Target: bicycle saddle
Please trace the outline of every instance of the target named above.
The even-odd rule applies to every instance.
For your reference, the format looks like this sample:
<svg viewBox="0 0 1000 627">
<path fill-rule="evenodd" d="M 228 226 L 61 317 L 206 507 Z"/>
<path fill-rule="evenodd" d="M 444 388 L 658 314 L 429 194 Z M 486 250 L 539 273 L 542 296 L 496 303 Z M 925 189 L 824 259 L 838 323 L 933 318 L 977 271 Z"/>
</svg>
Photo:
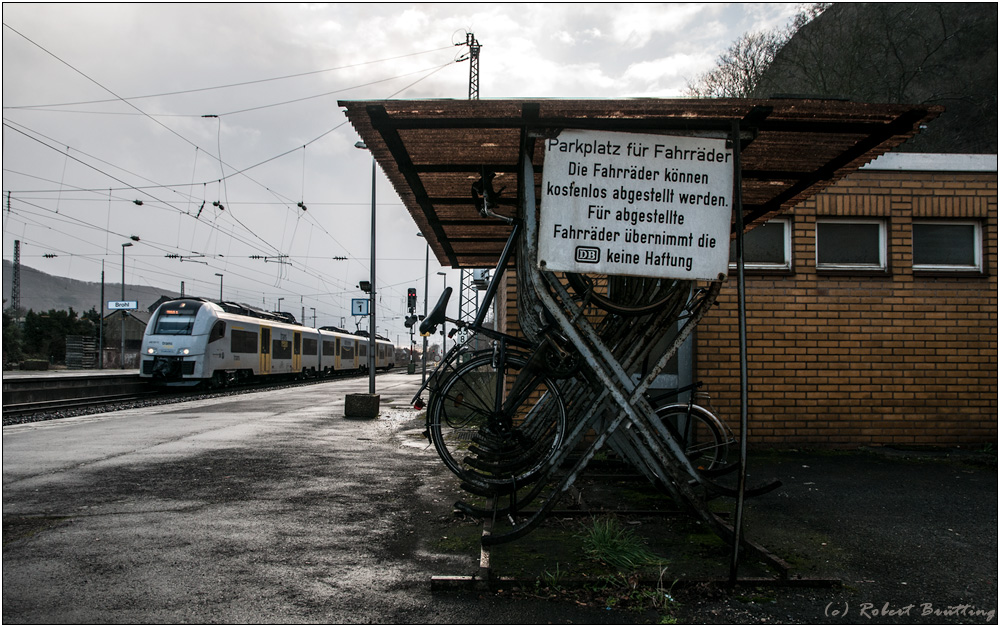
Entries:
<svg viewBox="0 0 1000 627">
<path fill-rule="evenodd" d="M 422 321 L 419 327 L 419 331 L 422 336 L 432 334 L 436 331 L 436 327 L 445 321 L 447 305 L 453 290 L 449 287 L 445 289 L 431 313 Z"/>
</svg>

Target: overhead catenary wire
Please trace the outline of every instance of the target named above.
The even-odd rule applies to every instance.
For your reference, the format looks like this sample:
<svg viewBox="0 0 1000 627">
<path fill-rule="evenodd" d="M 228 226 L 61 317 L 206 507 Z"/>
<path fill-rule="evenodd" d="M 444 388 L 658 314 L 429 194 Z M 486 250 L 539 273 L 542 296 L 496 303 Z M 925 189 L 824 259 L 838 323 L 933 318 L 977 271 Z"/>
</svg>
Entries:
<svg viewBox="0 0 1000 627">
<path fill-rule="evenodd" d="M 147 114 L 130 102 L 123 99 L 113 91 L 64 60 L 5 23 L 3 25 L 27 41 L 83 77 L 114 96 L 116 100 L 120 101 L 131 107 L 152 121 L 183 141 L 192 145 L 197 146 L 195 144 L 158 120 Z"/>
<path fill-rule="evenodd" d="M 126 233 L 116 232 L 109 229 L 103 229 L 85 221 L 62 214 L 57 218 L 48 218 L 71 225 L 77 228 L 91 229 L 105 232 L 120 238 L 126 238 L 130 236 Z M 158 249 L 162 252 L 170 253 L 179 250 L 147 238 L 143 240 L 143 244 Z M 67 235 L 72 235 L 67 232 L 54 229 L 35 219 L 33 223 L 37 226 Z M 24 215 L 18 206 L 11 210 L 14 215 L 19 217 L 23 220 L 32 220 Z M 326 280 L 323 276 L 306 270 L 302 268 L 296 268 L 307 275 Z M 31 206 L 47 211 L 51 211 L 37 205 L 21 201 L 15 197 L 15 203 Z M 233 259 L 233 256 L 212 255 L 213 258 Z M 181 250 L 180 253 L 202 254 L 197 251 L 189 251 Z M 300 258 L 297 256 L 282 255 L 282 257 L 295 259 Z M 108 254 L 106 245 L 104 254 Z M 130 256 L 141 256 L 134 253 Z M 249 274 L 247 278 L 253 278 Z"/>
<path fill-rule="evenodd" d="M 3 25 L 71 69 L 116 97 L 115 100 L 123 102 L 145 117 L 149 118 L 187 143 L 197 148 L 197 144 L 184 137 L 169 127 L 156 120 L 149 114 L 119 96 L 113 91 L 98 82 L 56 55 L 6 24 Z M 292 149 L 241 170 L 237 170 L 228 176 L 233 176 L 244 173 L 252 169 L 293 152 L 299 148 Z M 408 89 L 420 81 L 449 66 L 457 61 L 454 60 L 440 66 L 431 69 L 428 74 L 400 90 L 389 96 L 390 98 Z M 238 111 L 220 114 L 204 114 L 198 117 L 216 117 L 276 106 L 304 100 L 296 99 L 297 100 L 251 108 Z M 346 119 L 345 121 L 304 144 L 301 148 L 304 148 L 346 124 Z M 304 98 L 308 99 L 336 93 L 343 90 L 337 90 L 332 92 Z M 222 164 L 221 155 L 215 156 Z M 428 71 L 424 69 L 410 74 Z M 223 173 L 223 181 L 229 178 Z M 178 187 L 181 185 L 173 185 L 172 187 Z M 373 84 L 382 81 L 374 81 Z"/>
<path fill-rule="evenodd" d="M 109 178 L 125 185 L 128 185 L 125 181 L 119 178 L 67 153 L 64 153 L 70 158 L 82 164 Z M 39 139 L 18 128 L 16 128 L 5 121 L 4 125 L 21 134 L 57 152 L 62 152 L 58 148 Z M 149 196 L 151 198 L 179 212 L 183 213 L 179 208 L 175 207 L 168 202 L 152 195 L 149 191 L 155 187 L 144 187 L 141 191 Z M 256 238 L 265 244 L 273 247 L 273 245 L 265 241 L 255 232 L 247 227 L 234 215 L 230 214 L 230 217 L 249 233 Z M 121 188 L 111 188 L 119 191 L 128 189 L 138 191 L 140 191 L 136 186 L 128 186 Z M 226 176 L 216 180 L 222 184 Z M 87 190 L 76 188 L 80 191 L 96 191 L 94 190 Z M 166 186 L 155 186 L 156 190 Z M 276 246 L 273 250 L 278 250 Z"/>
<path fill-rule="evenodd" d="M 275 77 L 245 81 L 214 86 L 181 90 L 136 96 L 124 97 L 124 100 L 134 100 L 164 97 L 240 87 L 313 75 L 369 65 L 446 50 L 450 50 L 453 46 L 444 46 L 442 47 L 380 59 L 349 64 L 336 67 L 309 71 Z M 31 109 L 99 104 L 118 101 L 119 98 L 61 103 L 55 103 L 28 105 L 4 106 L 3 109 Z"/>
<path fill-rule="evenodd" d="M 117 191 L 128 190 L 132 190 L 149 194 L 150 198 L 153 198 L 170 206 L 176 210 L 181 211 L 175 207 L 166 202 L 151 195 L 148 190 L 153 189 L 168 189 L 174 193 L 181 194 L 175 187 L 190 187 L 191 184 L 179 185 L 172 185 L 168 186 L 164 185 L 139 186 L 129 185 L 123 180 L 116 177 L 77 158 L 73 157 L 74 159 L 98 172 L 107 176 L 128 187 L 114 188 L 110 189 Z M 11 126 L 12 130 L 19 132 L 26 136 L 56 152 L 62 152 L 61 150 L 51 144 L 42 141 L 27 132 L 36 133 L 34 130 L 17 123 L 9 121 L 5 121 L 5 124 L 14 125 L 21 128 L 15 128 Z M 346 120 L 332 129 L 315 138 L 301 147 L 302 149 L 345 124 L 346 124 Z M 91 155 L 86 155 L 89 157 L 94 158 L 106 164 L 129 173 L 133 175 L 148 181 L 145 177 L 132 173 L 117 166 L 95 157 Z M 277 193 L 250 177 L 246 177 L 251 181 L 262 187 L 272 194 L 276 197 L 280 197 Z M 299 149 L 298 147 L 263 162 L 262 162 L 250 167 L 252 168 L 285 155 L 293 152 Z M 240 220 L 231 214 L 231 217 L 235 220 L 240 223 L 240 225 L 255 237 L 259 237 L 256 233 L 249 229 L 239 221 Z M 213 182 L 221 184 L 232 175 L 226 176 L 223 169 L 223 176 L 210 182 Z M 335 241 L 339 245 L 342 247 L 344 246 L 334 238 L 323 227 L 323 231 Z M 96 190 L 82 188 L 77 188 L 78 191 L 98 191 Z M 52 142 L 56 141 L 46 136 L 38 134 Z M 286 197 L 288 204 L 292 204 L 291 199 Z M 37 193 L 44 190 L 31 190 Z M 233 174 L 242 174 L 242 172 L 237 172 Z M 202 186 L 207 185 L 205 181 Z M 69 157 L 68 153 L 63 153 Z M 201 216 L 199 211 L 199 215 L 196 218 Z M 195 149 L 199 149 L 196 145 Z M 249 169 L 247 167 L 244 172 Z M 103 189 L 99 190 L 103 192 Z M 317 225 L 319 223 L 313 223 Z"/>
<path fill-rule="evenodd" d="M 92 162 L 87 164 L 87 159 L 96 159 L 110 167 L 116 168 L 128 173 L 128 177 L 142 178 L 149 182 L 146 178 L 95 157 L 79 158 L 80 150 L 67 145 L 64 151 L 60 151 L 64 156 L 64 164 L 72 159 L 92 169 L 97 173 L 121 184 L 122 188 L 110 188 L 103 186 L 89 191 L 99 192 L 103 195 L 107 194 L 106 198 L 109 220 L 110 222 L 110 213 L 113 201 L 131 202 L 137 199 L 123 198 L 115 194 L 115 189 L 119 192 L 126 190 L 143 191 L 153 190 L 161 188 L 167 189 L 184 199 L 180 206 L 158 197 L 154 194 L 149 194 L 153 201 L 146 200 L 146 207 L 158 205 L 175 212 L 180 216 L 180 214 L 191 215 L 192 204 L 198 202 L 193 193 L 195 184 L 194 176 L 197 172 L 197 154 L 203 151 L 210 156 L 218 160 L 220 164 L 221 178 L 203 182 L 203 186 L 209 182 L 217 184 L 223 187 L 223 192 L 220 198 L 224 199 L 224 205 L 230 208 L 235 205 L 260 204 L 251 202 L 229 202 L 228 196 L 225 192 L 225 184 L 228 179 L 238 174 L 244 174 L 258 167 L 292 153 L 299 149 L 303 149 L 303 163 L 305 159 L 305 148 L 334 132 L 346 124 L 346 120 L 325 131 L 307 142 L 296 147 L 242 169 L 226 164 L 222 161 L 221 147 L 221 119 L 217 129 L 217 138 L 218 156 L 211 155 L 210 151 L 205 150 L 196 143 L 186 139 L 180 134 L 161 124 L 160 125 L 195 148 L 196 156 L 196 161 L 192 169 L 192 180 L 186 183 L 168 186 L 159 184 L 135 186 L 128 183 L 121 175 L 110 172 L 105 168 L 94 166 Z M 76 72 L 116 97 L 105 101 L 109 102 L 126 101 L 123 97 L 117 95 L 116 91 L 106 88 L 98 82 L 85 74 L 73 65 L 63 61 L 46 49 L 25 37 L 25 39 Z M 249 228 L 236 216 L 229 212 L 224 214 L 220 211 L 215 211 L 215 218 L 220 221 L 214 230 L 219 234 L 223 233 L 224 226 L 220 220 L 230 221 L 236 224 L 247 233 L 252 233 L 254 238 L 259 238 L 259 235 Z M 387 97 L 393 97 L 432 75 L 453 64 L 454 60 L 449 63 L 433 68 L 428 73 Z M 320 223 L 316 221 L 310 214 L 306 214 L 305 218 L 311 225 L 319 229 L 327 236 L 336 241 L 332 234 Z M 57 191 L 60 195 L 57 199 L 57 205 L 65 198 L 62 194 L 65 189 L 75 189 L 71 186 L 64 186 L 62 180 L 58 185 Z M 248 179 L 259 185 L 277 198 L 283 195 L 248 176 Z M 354 203 L 324 203 L 317 201 L 316 206 L 336 206 L 340 205 L 348 206 Z M 277 246 L 271 243 L 260 239 L 268 248 L 272 248 L 276 251 L 285 247 L 282 243 Z M 141 110 L 137 107 L 130 105 L 136 112 L 136 114 L 152 119 L 149 113 Z M 305 173 L 303 168 L 303 184 L 300 193 L 300 202 L 304 201 L 304 183 Z M 315 278 L 324 282 L 331 277 L 316 273 Z M 297 215 L 296 229 L 302 217 L 302 212 L 293 211 Z M 278 202 L 274 204 L 282 204 L 291 209 L 295 203 Z M 106 239 L 112 233 L 110 229 L 104 228 Z M 305 268 L 296 268 L 309 275 L 307 263 Z M 16 122 L 4 125 L 13 130 L 18 130 L 13 127 Z M 224 263 L 228 263 L 234 257 L 226 255 Z M 74 188 L 79 192 L 88 191 L 84 188 Z M 18 213 L 21 218 L 25 218 L 22 211 Z M 14 32 L 23 37 L 17 30 L 10 29 Z M 276 103 L 268 106 L 277 106 L 283 103 Z M 236 228 L 234 224 L 230 224 L 230 229 Z M 295 232 L 293 232 L 292 241 L 295 241 Z M 26 136 L 31 137 L 28 133 L 21 132 Z M 41 210 L 41 205 L 36 205 L 37 209 Z M 41 141 L 36 137 L 32 137 L 36 141 Z M 181 191 L 182 189 L 187 191 L 186 195 Z M 48 219 L 40 215 L 39 219 Z M 232 231 L 225 234 L 232 236 Z M 174 246 L 175 251 L 180 246 Z M 55 148 L 49 145 L 50 150 Z M 447 49 L 447 46 L 440 49 Z M 105 246 L 107 250 L 107 241 Z"/>
</svg>

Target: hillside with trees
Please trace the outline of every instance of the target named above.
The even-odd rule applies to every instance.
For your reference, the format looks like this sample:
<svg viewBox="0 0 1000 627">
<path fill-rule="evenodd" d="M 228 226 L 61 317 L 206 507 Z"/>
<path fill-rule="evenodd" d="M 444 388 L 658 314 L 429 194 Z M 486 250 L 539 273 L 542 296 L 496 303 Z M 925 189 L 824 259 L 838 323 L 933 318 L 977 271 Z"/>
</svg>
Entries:
<svg viewBox="0 0 1000 627">
<path fill-rule="evenodd" d="M 20 280 L 20 293 L 21 315 L 30 310 L 37 312 L 72 309 L 82 312 L 101 308 L 101 282 L 86 282 L 52 275 L 22 264 Z M 156 301 L 163 295 L 175 296 L 179 293 L 172 289 L 138 285 L 126 285 L 126 299 L 138 301 L 140 309 L 145 309 Z M 12 264 L 7 260 L 2 261 L 3 290 L 3 306 L 5 310 L 12 305 Z M 121 299 L 121 282 L 112 282 L 115 273 L 109 271 L 104 289 L 105 302 Z"/>
<path fill-rule="evenodd" d="M 811 5 L 797 15 L 788 28 L 743 35 L 717 62 L 717 67 L 689 86 L 689 94 L 702 97 L 746 97 L 765 98 L 779 96 L 839 98 L 876 103 L 939 104 L 947 109 L 930 126 L 899 149 L 912 152 L 997 153 L 997 3 L 840 3 Z"/>
</svg>

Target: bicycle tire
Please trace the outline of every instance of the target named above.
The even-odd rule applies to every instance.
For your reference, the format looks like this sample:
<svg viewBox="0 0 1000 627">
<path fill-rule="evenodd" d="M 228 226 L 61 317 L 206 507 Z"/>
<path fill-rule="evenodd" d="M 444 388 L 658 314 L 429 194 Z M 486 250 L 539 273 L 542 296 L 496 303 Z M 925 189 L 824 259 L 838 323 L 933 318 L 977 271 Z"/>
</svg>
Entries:
<svg viewBox="0 0 1000 627">
<path fill-rule="evenodd" d="M 511 485 L 520 487 L 532 482 L 558 450 L 565 438 L 567 424 L 565 406 L 560 392 L 553 382 L 545 376 L 534 377 L 522 395 L 526 399 L 505 417 L 495 405 L 496 371 L 491 355 L 482 355 L 458 367 L 439 387 L 428 410 L 427 423 L 429 437 L 444 464 L 462 480 L 487 491 L 500 491 Z M 508 354 L 505 376 L 513 378 L 528 360 L 519 354 Z"/>
<path fill-rule="evenodd" d="M 686 295 L 689 282 L 680 280 L 625 276 L 611 276 L 587 274 L 566 273 L 566 278 L 573 291 L 581 298 L 587 299 L 596 306 L 605 311 L 623 316 L 630 317 L 650 314 L 669 306 L 677 299 L 679 289 Z"/>
<path fill-rule="evenodd" d="M 733 442 L 726 429 L 719 419 L 708 411 L 696 405 L 690 407 L 685 403 L 677 403 L 657 409 L 656 414 L 684 451 L 687 458 L 698 471 L 709 471 L 723 467 L 728 463 L 729 445 Z"/>
<path fill-rule="evenodd" d="M 482 546 L 492 546 L 510 542 L 525 536 L 544 522 L 554 507 L 560 502 L 562 493 L 560 487 L 563 477 L 550 476 L 545 480 L 540 480 L 529 486 L 524 486 L 507 494 L 496 496 L 491 507 L 478 506 L 466 501 L 455 502 L 455 508 L 465 514 L 480 519 L 491 520 L 490 533 L 481 537 Z M 534 508 L 527 509 L 534 502 Z"/>
</svg>

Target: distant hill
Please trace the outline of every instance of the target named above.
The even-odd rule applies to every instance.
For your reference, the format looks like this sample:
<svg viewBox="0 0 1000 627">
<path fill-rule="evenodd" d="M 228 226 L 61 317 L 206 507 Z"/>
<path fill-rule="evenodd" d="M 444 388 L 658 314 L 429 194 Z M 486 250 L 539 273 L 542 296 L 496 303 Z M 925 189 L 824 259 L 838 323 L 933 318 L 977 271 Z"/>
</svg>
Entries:
<svg viewBox="0 0 1000 627">
<path fill-rule="evenodd" d="M 20 292 L 21 306 L 24 311 L 32 310 L 39 312 L 51 310 L 67 310 L 72 307 L 79 315 L 93 308 L 100 312 L 101 302 L 101 284 L 54 276 L 22 264 L 20 275 Z M 140 310 L 144 311 L 162 296 L 179 296 L 178 292 L 169 289 L 144 286 L 126 285 L 126 299 L 138 301 Z M 11 307 L 11 297 L 13 265 L 9 260 L 3 260 L 2 276 L 3 282 L 3 309 Z M 105 302 L 119 299 L 121 294 L 121 284 L 105 282 Z"/>
<path fill-rule="evenodd" d="M 759 81 L 754 97 L 768 97 L 780 94 L 846 98 L 861 102 L 945 105 L 946 111 L 900 148 L 904 151 L 958 153 L 997 153 L 997 67 L 997 3 L 925 3 L 903 2 L 899 3 L 835 3 L 797 31 L 776 56 Z"/>
</svg>

